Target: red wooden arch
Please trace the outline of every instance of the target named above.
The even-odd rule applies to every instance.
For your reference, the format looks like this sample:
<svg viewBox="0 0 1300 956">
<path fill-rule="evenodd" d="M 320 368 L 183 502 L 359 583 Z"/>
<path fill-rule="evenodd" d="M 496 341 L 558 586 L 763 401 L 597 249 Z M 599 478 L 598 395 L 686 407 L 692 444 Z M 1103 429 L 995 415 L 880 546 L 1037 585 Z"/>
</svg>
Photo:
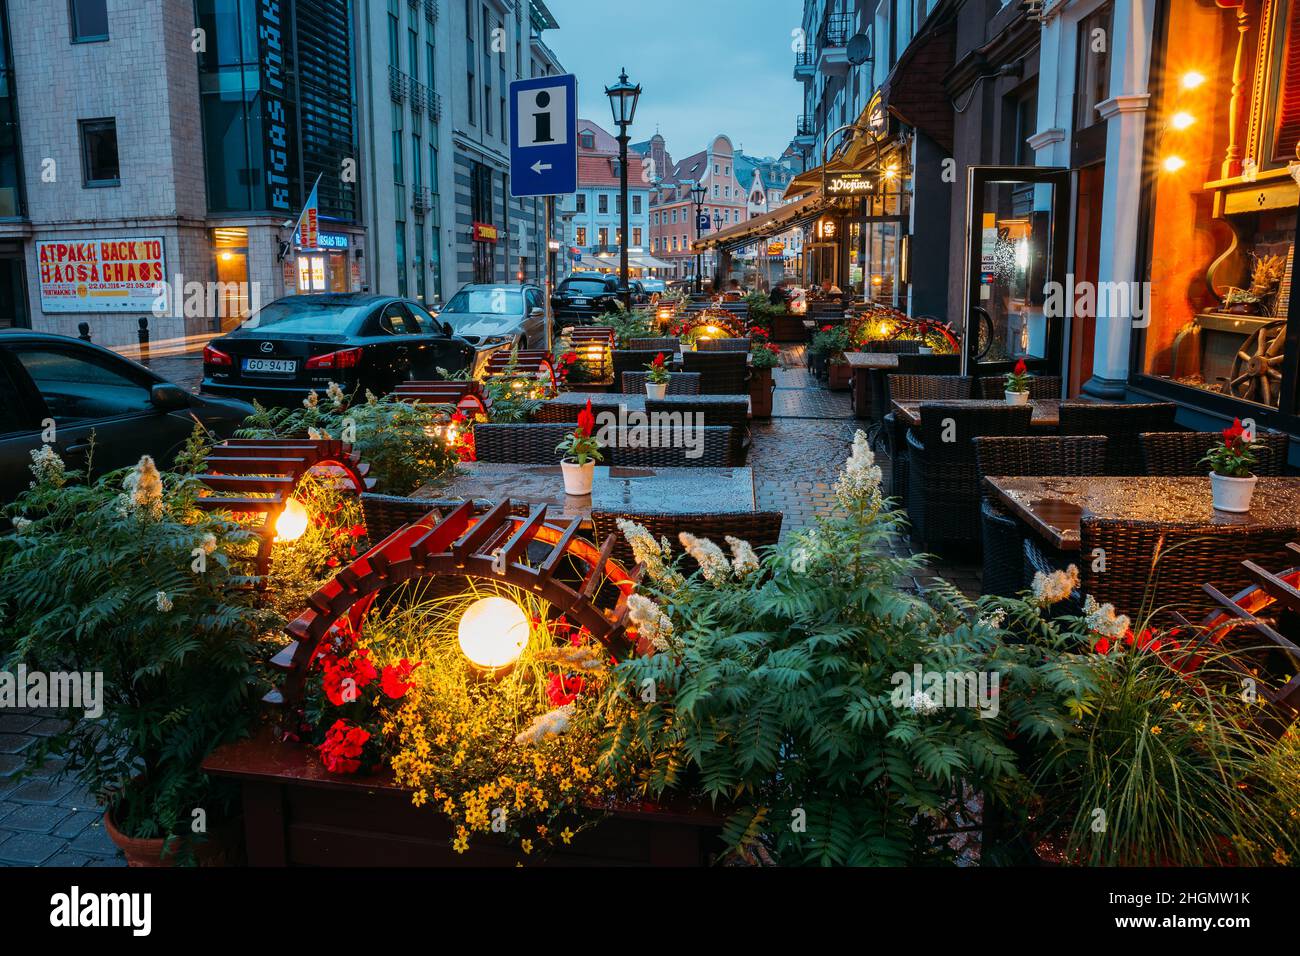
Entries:
<svg viewBox="0 0 1300 956">
<path fill-rule="evenodd" d="M 478 381 L 422 380 L 402 383 L 397 386 L 393 393 L 397 400 L 414 404 L 443 404 L 455 407 L 472 420 L 477 414 L 490 418 L 491 399 Z"/>
<path fill-rule="evenodd" d="M 584 628 L 613 653 L 629 648 L 626 630 L 627 600 L 645 572 L 641 564 L 629 571 L 611 557 L 616 539 L 611 534 L 599 549 L 578 535 L 582 519 L 548 523 L 546 505 L 534 505 L 526 516 L 512 514 L 508 499 L 481 512 L 468 500 L 440 518 L 436 511 L 396 531 L 351 564 L 308 599 L 308 608 L 285 628 L 292 641 L 272 662 L 286 673 L 281 691 L 267 696 L 270 703 L 284 704 L 287 721 L 292 721 L 300 705 L 309 670 L 320 643 L 340 618 L 346 616 L 354 629 L 359 629 L 376 596 L 384 589 L 418 578 L 445 576 L 469 577 L 511 584 L 540 596 L 560 613 Z M 576 556 L 590 570 L 576 589 L 555 576 L 566 554 Z M 544 560 L 525 564 L 521 559 L 534 540 L 552 546 Z M 614 584 L 618 597 L 611 608 L 599 607 L 604 581 Z"/>
<path fill-rule="evenodd" d="M 229 511 L 236 514 L 261 513 L 266 517 L 259 532 L 261 539 L 257 559 L 258 574 L 264 579 L 268 573 L 277 520 L 303 477 L 316 469 L 332 469 L 340 478 L 346 478 L 358 494 L 373 487 L 374 480 L 367 478 L 369 468 L 346 442 L 330 439 L 230 439 L 214 447 L 207 459 L 207 473 L 198 476 L 215 494 L 198 498 L 195 505 L 205 511 Z M 249 494 L 267 494 L 271 497 L 250 497 Z"/>
<path fill-rule="evenodd" d="M 558 380 L 551 357 L 545 350 L 521 350 L 517 351 L 501 350 L 491 354 L 483 373 L 485 377 L 501 376 L 509 373 L 522 378 L 532 377 L 550 389 L 551 396 L 558 392 Z"/>
</svg>

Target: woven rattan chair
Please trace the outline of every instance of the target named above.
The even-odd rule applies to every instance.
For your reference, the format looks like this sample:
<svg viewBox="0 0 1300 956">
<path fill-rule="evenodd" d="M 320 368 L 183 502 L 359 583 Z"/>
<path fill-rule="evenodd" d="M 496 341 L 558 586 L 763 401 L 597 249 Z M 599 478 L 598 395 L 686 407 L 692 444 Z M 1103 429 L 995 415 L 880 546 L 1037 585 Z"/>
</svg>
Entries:
<svg viewBox="0 0 1300 956">
<path fill-rule="evenodd" d="M 555 448 L 573 429 L 573 424 L 560 422 L 534 423 L 505 424 L 487 423 L 476 425 L 474 429 L 475 452 L 477 461 L 516 464 L 556 464 L 561 459 Z M 611 464 L 610 456 L 607 452 L 604 464 Z"/>
<path fill-rule="evenodd" d="M 543 401 L 531 418 L 534 423 L 576 423 L 579 414 L 584 410 L 585 405 L 579 405 L 573 402 Z M 595 415 L 607 414 L 617 418 L 618 414 L 620 393 L 608 393 L 592 396 L 592 410 Z"/>
<path fill-rule="evenodd" d="M 641 372 L 646 371 L 646 367 L 652 363 L 659 354 L 664 353 L 666 362 L 672 362 L 673 355 L 662 349 L 640 349 L 636 350 L 622 349 L 617 349 L 612 352 L 613 374 L 614 383 L 622 383 L 622 373 L 630 371 Z"/>
<path fill-rule="evenodd" d="M 1144 473 L 1138 435 L 1144 432 L 1172 431 L 1177 407 L 1171 403 L 1131 404 L 1113 404 L 1082 402 L 1064 402 L 1060 407 L 1060 421 L 1059 434 L 1064 435 L 1106 435 L 1109 439 L 1105 475 L 1136 475 Z"/>
<path fill-rule="evenodd" d="M 638 351 L 645 351 L 652 350 L 665 353 L 666 359 L 670 360 L 673 355 L 681 351 L 680 339 L 675 337 L 661 337 L 659 338 L 650 338 L 630 339 L 627 343 L 627 350 Z"/>
<path fill-rule="evenodd" d="M 868 353 L 917 354 L 922 343 L 918 340 L 910 339 L 896 339 L 892 340 L 868 340 L 861 350 Z"/>
<path fill-rule="evenodd" d="M 602 541 L 611 534 L 616 537 L 614 556 L 627 564 L 632 561 L 631 548 L 617 526 L 617 519 L 625 518 L 646 527 L 655 538 L 667 537 L 676 552 L 680 553 L 679 533 L 688 532 L 698 537 L 708 538 L 727 551 L 724 537 L 731 536 L 748 542 L 755 548 L 776 544 L 779 539 L 783 516 L 781 512 L 749 512 L 697 514 L 602 511 L 593 509 L 591 517 L 597 541 Z"/>
<path fill-rule="evenodd" d="M 1086 594 L 1100 602 L 1113 604 L 1117 612 L 1131 616 L 1135 628 L 1151 617 L 1157 624 L 1170 625 L 1176 612 L 1193 621 L 1215 606 L 1202 587 L 1208 583 L 1230 595 L 1255 582 L 1241 564 L 1248 560 L 1265 567 L 1283 564 L 1295 554 L 1286 547 L 1295 537 L 1294 529 L 1259 529 L 1246 526 L 1209 524 L 1205 525 L 1116 520 L 1084 516 L 1081 523 L 1081 550 L 1075 556 L 1052 556 L 1032 540 L 1025 542 L 1026 569 L 1051 571 L 1071 562 L 1080 566 L 1081 586 L 1064 613 L 1076 612 Z M 1105 555 L 1105 571 L 1093 571 L 1093 561 L 1085 557 L 1096 553 L 1101 548 Z"/>
<path fill-rule="evenodd" d="M 731 338 L 701 339 L 697 341 L 696 348 L 700 351 L 711 352 L 749 352 L 752 344 L 751 339 L 747 337 L 741 338 Z"/>
<path fill-rule="evenodd" d="M 668 383 L 666 394 L 677 395 L 699 395 L 701 373 L 671 372 Z M 649 372 L 623 372 L 622 383 L 623 394 L 645 394 L 645 387 Z"/>
<path fill-rule="evenodd" d="M 983 557 L 983 593 L 1011 597 L 1025 587 L 1023 543 L 1025 537 L 1023 524 L 1003 509 L 992 496 L 983 480 L 987 476 L 1017 477 L 1021 476 L 1098 475 L 1104 467 L 1107 439 L 1103 436 L 1019 436 L 999 437 L 983 436 L 974 439 L 977 472 L 982 493 L 981 530 Z"/>
<path fill-rule="evenodd" d="M 700 393 L 712 395 L 748 395 L 749 370 L 746 353 L 729 351 L 719 352 L 696 352 L 684 352 L 683 360 L 684 371 L 701 373 Z"/>
<path fill-rule="evenodd" d="M 1202 461 L 1210 447 L 1223 437 L 1217 432 L 1146 432 L 1138 436 L 1146 475 L 1157 476 L 1181 476 L 1206 475 L 1210 469 Z M 1271 431 L 1257 433 L 1256 440 L 1260 445 L 1256 452 L 1257 463 L 1253 469 L 1255 475 L 1278 476 L 1286 472 L 1290 435 Z"/>
<path fill-rule="evenodd" d="M 897 361 L 897 374 L 957 376 L 960 372 L 961 355 L 953 354 L 923 354 L 899 353 Z"/>
<path fill-rule="evenodd" d="M 615 455 L 620 466 L 657 468 L 666 467 L 729 467 L 733 465 L 732 430 L 731 426 L 707 425 L 697 430 L 660 429 L 649 437 L 650 447 L 639 436 L 634 442 L 631 436 L 619 435 L 616 439 Z M 695 447 L 687 447 L 688 443 L 698 443 Z"/>
<path fill-rule="evenodd" d="M 892 400 L 937 400 L 970 398 L 972 378 L 952 375 L 887 374 L 880 376 L 884 384 L 879 406 L 883 409 L 883 426 L 880 433 L 892 461 L 892 495 L 905 503 L 907 499 L 908 468 L 906 434 L 907 426 L 899 422 L 892 408 Z M 912 356 L 900 355 L 900 360 Z"/>
<path fill-rule="evenodd" d="M 1030 379 L 1029 395 L 1031 399 L 1060 399 L 1062 394 L 1062 378 L 1058 376 L 1035 376 Z M 1004 376 L 981 376 L 975 381 L 974 397 L 984 399 L 995 400 L 1004 398 L 1006 380 Z"/>
<path fill-rule="evenodd" d="M 731 460 L 726 464 L 737 466 L 744 464 L 749 443 L 748 420 L 748 399 L 735 396 L 681 396 L 662 400 L 646 398 L 645 411 L 652 416 L 677 414 L 698 416 L 705 426 L 724 426 L 731 428 Z"/>
<path fill-rule="evenodd" d="M 909 460 L 907 484 L 907 507 L 914 535 L 928 548 L 943 543 L 960 547 L 977 545 L 980 538 L 980 485 L 977 476 L 973 438 L 987 436 L 1022 435 L 1028 433 L 1032 411 L 1031 406 L 965 406 L 925 403 L 921 407 L 920 436 L 909 429 L 907 436 Z"/>
</svg>

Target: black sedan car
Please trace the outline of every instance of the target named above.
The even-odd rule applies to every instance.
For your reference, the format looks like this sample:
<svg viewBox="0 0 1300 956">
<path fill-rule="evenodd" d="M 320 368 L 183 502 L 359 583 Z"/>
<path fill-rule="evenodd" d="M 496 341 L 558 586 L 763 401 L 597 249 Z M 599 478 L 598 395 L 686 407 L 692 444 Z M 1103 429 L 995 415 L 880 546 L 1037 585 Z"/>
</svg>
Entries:
<svg viewBox="0 0 1300 956">
<path fill-rule="evenodd" d="M 9 501 L 31 482 L 31 452 L 49 443 L 71 469 L 85 470 L 94 433 L 93 469 L 96 474 L 135 464 L 144 453 L 153 456 L 160 467 L 169 467 L 198 421 L 217 439 L 229 437 L 254 409 L 241 401 L 196 396 L 156 375 L 148 369 L 105 348 L 65 336 L 22 330 L 0 330 L 0 500 Z"/>
<path fill-rule="evenodd" d="M 620 299 L 618 278 L 614 275 L 596 272 L 575 272 L 560 282 L 552 296 L 552 306 L 555 317 L 559 323 L 589 322 L 606 313 L 616 311 Z"/>
<path fill-rule="evenodd" d="M 382 397 L 400 382 L 438 377 L 438 368 L 453 372 L 472 367 L 477 349 L 413 300 L 366 294 L 324 294 L 285 297 L 264 306 L 231 332 L 210 342 L 204 352 L 203 392 L 256 398 L 275 404 L 298 401 L 311 390 L 322 392 L 334 381 L 348 394 L 369 390 Z"/>
</svg>

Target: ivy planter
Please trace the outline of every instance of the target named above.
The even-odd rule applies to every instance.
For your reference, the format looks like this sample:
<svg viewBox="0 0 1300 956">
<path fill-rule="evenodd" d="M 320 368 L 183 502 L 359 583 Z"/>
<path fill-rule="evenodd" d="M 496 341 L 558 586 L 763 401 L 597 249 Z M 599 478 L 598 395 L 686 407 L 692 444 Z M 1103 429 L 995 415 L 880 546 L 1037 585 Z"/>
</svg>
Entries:
<svg viewBox="0 0 1300 956">
<path fill-rule="evenodd" d="M 749 387 L 750 400 L 752 417 L 756 419 L 770 419 L 772 414 L 775 384 L 772 373 L 772 369 L 768 368 L 752 369 Z"/>
<path fill-rule="evenodd" d="M 454 851 L 455 830 L 435 808 L 413 806 L 410 791 L 397 786 L 387 774 L 345 777 L 329 774 L 306 746 L 274 741 L 268 729 L 253 738 L 220 748 L 206 760 L 203 768 L 213 775 L 235 780 L 241 786 L 248 864 L 255 866 L 446 866 L 583 865 L 702 866 L 711 864 L 724 849 L 720 836 L 723 818 L 703 808 L 661 804 L 616 805 L 592 809 L 605 813 L 595 826 L 583 829 L 568 845 L 558 844 L 544 855 L 529 854 L 495 836 L 476 833 L 466 854 Z"/>
</svg>

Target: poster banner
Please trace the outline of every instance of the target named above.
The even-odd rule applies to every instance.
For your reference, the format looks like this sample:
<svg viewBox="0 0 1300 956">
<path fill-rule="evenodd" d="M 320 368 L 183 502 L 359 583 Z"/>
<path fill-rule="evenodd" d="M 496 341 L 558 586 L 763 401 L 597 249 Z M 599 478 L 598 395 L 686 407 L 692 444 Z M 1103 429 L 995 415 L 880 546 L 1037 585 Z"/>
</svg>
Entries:
<svg viewBox="0 0 1300 956">
<path fill-rule="evenodd" d="M 318 176 L 299 218 L 297 226 L 298 240 L 298 246 L 303 249 L 318 249 L 320 237 L 318 219 L 319 210 L 318 203 L 318 188 L 320 180 Z"/>
<path fill-rule="evenodd" d="M 41 310 L 50 313 L 151 312 L 166 281 L 164 246 L 162 237 L 132 238 L 113 237 L 40 241 L 36 243 Z"/>
</svg>

